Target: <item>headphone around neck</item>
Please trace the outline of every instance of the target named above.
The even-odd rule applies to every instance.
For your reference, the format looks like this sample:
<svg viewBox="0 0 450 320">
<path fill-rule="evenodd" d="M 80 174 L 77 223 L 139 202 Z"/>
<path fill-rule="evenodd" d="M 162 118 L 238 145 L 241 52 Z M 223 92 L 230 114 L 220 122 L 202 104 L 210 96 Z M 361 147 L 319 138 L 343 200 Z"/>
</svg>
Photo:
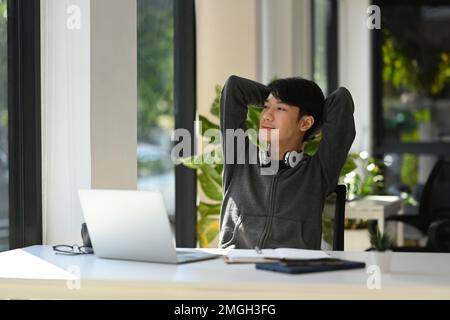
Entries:
<svg viewBox="0 0 450 320">
<path fill-rule="evenodd" d="M 303 152 L 298 152 L 294 150 L 286 152 L 283 158 L 283 162 L 286 166 L 290 168 L 294 168 L 303 158 Z M 259 162 L 260 166 L 264 167 L 269 165 L 271 161 L 270 152 L 270 148 L 269 146 L 268 150 L 263 150 L 259 149 Z"/>
</svg>

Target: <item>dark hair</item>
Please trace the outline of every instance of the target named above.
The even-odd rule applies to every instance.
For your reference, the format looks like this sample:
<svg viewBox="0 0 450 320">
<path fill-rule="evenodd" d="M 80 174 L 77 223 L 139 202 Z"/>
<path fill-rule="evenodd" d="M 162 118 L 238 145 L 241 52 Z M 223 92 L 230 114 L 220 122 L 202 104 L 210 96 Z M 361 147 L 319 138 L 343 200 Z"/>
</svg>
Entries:
<svg viewBox="0 0 450 320">
<path fill-rule="evenodd" d="M 268 86 L 272 95 L 277 99 L 287 104 L 298 107 L 300 109 L 299 118 L 304 115 L 311 115 L 314 119 L 314 123 L 312 127 L 306 131 L 303 141 L 305 141 L 313 139 L 315 134 L 321 126 L 323 121 L 324 107 L 324 101 L 325 99 L 322 91 L 318 85 L 314 82 L 300 77 L 292 77 L 290 78 L 278 79 L 271 82 Z"/>
</svg>

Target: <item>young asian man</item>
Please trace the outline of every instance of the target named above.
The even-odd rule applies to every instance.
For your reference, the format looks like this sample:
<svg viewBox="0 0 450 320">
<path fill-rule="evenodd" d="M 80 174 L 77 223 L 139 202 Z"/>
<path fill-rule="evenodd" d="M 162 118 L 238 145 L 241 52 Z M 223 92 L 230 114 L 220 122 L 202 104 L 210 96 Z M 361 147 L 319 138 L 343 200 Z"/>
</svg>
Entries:
<svg viewBox="0 0 450 320">
<path fill-rule="evenodd" d="M 220 114 L 220 122 L 225 160 L 223 178 L 223 197 L 220 222 L 220 248 L 272 248 L 283 247 L 313 249 L 320 249 L 322 232 L 322 213 L 326 196 L 333 191 L 338 181 L 340 171 L 355 137 L 355 128 L 353 115 L 354 107 L 352 97 L 348 90 L 342 87 L 337 90 L 325 100 L 322 91 L 318 85 L 312 81 L 299 77 L 288 78 L 275 80 L 267 86 L 252 80 L 233 75 L 228 78 L 221 93 Z M 270 153 L 258 149 L 258 162 L 252 163 L 249 159 L 250 141 L 246 138 L 244 147 L 231 146 L 231 138 L 226 134 L 231 130 L 247 130 L 245 125 L 249 105 L 255 105 L 263 108 L 260 119 L 260 136 L 270 144 L 276 143 L 278 151 Z M 304 143 L 312 138 L 319 128 L 323 136 L 317 152 L 311 157 L 303 152 Z M 244 163 L 226 161 L 230 152 L 239 158 L 241 152 L 246 154 Z M 271 174 L 262 174 L 262 167 L 271 166 L 275 162 L 277 169 Z M 275 135 L 278 141 L 271 141 Z"/>
</svg>

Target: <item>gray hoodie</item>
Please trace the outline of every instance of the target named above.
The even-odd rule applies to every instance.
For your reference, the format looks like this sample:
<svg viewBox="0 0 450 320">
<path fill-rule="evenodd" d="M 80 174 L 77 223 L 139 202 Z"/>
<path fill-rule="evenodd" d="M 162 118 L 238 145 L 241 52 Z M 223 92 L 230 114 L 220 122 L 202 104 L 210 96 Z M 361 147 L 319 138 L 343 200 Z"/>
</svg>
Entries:
<svg viewBox="0 0 450 320">
<path fill-rule="evenodd" d="M 220 220 L 220 248 L 232 246 L 239 248 L 273 248 L 282 247 L 312 249 L 320 249 L 322 230 L 322 214 L 326 196 L 334 190 L 338 182 L 339 175 L 355 136 L 355 128 L 353 115 L 354 107 L 351 95 L 347 89 L 340 87 L 325 100 L 325 117 L 322 129 L 322 138 L 318 151 L 312 156 L 305 155 L 300 163 L 293 168 L 282 168 L 271 175 L 263 175 L 259 164 L 248 161 L 253 148 L 249 148 L 250 141 L 246 138 L 245 149 L 245 164 L 225 164 L 223 175 L 223 197 Z M 220 113 L 220 124 L 223 141 L 223 150 L 225 158 L 228 151 L 236 154 L 240 151 L 227 149 L 225 129 L 245 129 L 248 105 L 262 106 L 270 92 L 267 86 L 254 81 L 233 75 L 228 78 L 221 94 Z"/>
</svg>

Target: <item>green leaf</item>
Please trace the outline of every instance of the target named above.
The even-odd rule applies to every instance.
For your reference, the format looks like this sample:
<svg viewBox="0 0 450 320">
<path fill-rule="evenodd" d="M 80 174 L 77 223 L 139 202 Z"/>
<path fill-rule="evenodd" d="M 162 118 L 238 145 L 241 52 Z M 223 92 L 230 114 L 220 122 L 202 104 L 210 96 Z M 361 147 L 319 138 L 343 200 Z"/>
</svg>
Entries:
<svg viewBox="0 0 450 320">
<path fill-rule="evenodd" d="M 349 173 L 356 169 L 357 167 L 356 163 L 355 162 L 351 157 L 347 157 L 346 161 L 344 164 L 344 165 L 341 170 L 340 176 L 344 176 Z"/>
<path fill-rule="evenodd" d="M 321 134 L 319 137 L 307 142 L 304 148 L 304 152 L 309 155 L 312 156 L 316 153 L 319 147 L 321 139 Z"/>
<path fill-rule="evenodd" d="M 204 154 L 203 155 L 203 159 L 205 166 L 212 166 L 214 167 L 218 165 L 222 165 L 224 162 L 222 148 L 220 144 L 215 147 L 206 149 Z"/>
<path fill-rule="evenodd" d="M 223 169 L 224 165 L 222 164 L 218 164 L 214 166 L 214 168 L 221 176 L 223 172 Z"/>
<path fill-rule="evenodd" d="M 201 172 L 205 175 L 210 179 L 211 179 L 221 186 L 222 183 L 222 176 L 215 170 L 213 166 L 211 166 L 205 165 L 200 168 Z"/>
<path fill-rule="evenodd" d="M 214 215 L 220 215 L 221 205 L 221 203 L 209 204 L 210 203 L 200 202 L 199 206 L 198 207 L 198 211 L 202 217 L 204 217 Z"/>
<path fill-rule="evenodd" d="M 371 234 L 370 237 L 370 241 L 372 249 L 374 249 L 378 251 L 385 251 L 391 248 L 392 242 L 391 238 L 389 237 L 387 233 L 381 233 L 379 228 L 378 226 L 375 232 L 375 234 Z"/>
<path fill-rule="evenodd" d="M 222 86 L 218 85 L 216 85 L 215 89 L 216 95 L 215 99 L 210 109 L 210 113 L 218 118 L 220 117 L 220 99 L 222 90 Z"/>
<path fill-rule="evenodd" d="M 197 224 L 197 229 L 199 237 L 201 247 L 208 247 L 209 243 L 218 235 L 219 231 L 219 227 L 220 221 L 218 217 L 205 216 L 200 218 Z"/>
<path fill-rule="evenodd" d="M 203 155 L 197 155 L 189 157 L 181 158 L 180 159 L 180 163 L 185 166 L 192 169 L 199 169 L 206 165 L 204 164 L 203 159 Z"/>
<path fill-rule="evenodd" d="M 214 240 L 219 233 L 219 220 L 217 219 L 213 219 L 215 220 L 210 220 L 207 225 L 206 232 L 206 238 L 208 242 L 208 245 Z"/>
<path fill-rule="evenodd" d="M 205 116 L 199 115 L 199 119 L 201 122 L 201 134 L 203 135 L 206 131 L 210 129 L 214 129 L 219 130 L 219 125 L 215 124 L 212 122 L 207 118 Z"/>
<path fill-rule="evenodd" d="M 218 182 L 211 178 L 207 175 L 203 173 L 202 173 L 198 175 L 198 177 L 201 187 L 204 192 L 206 196 L 212 200 L 218 201 L 222 201 L 222 186 Z"/>
<path fill-rule="evenodd" d="M 262 109 L 256 106 L 249 106 L 248 111 L 246 123 L 247 129 L 250 129 L 259 130 L 259 126 L 260 116 Z"/>
<path fill-rule="evenodd" d="M 217 218 L 205 217 L 201 217 L 197 224 L 197 230 L 200 246 L 201 247 L 208 247 L 211 241 L 213 241 L 216 236 L 218 235 L 219 231 L 219 219 Z"/>
<path fill-rule="evenodd" d="M 197 223 L 197 233 L 200 246 L 201 247 L 208 247 L 209 242 L 206 235 L 207 224 L 208 222 L 207 218 L 200 218 Z"/>
</svg>

